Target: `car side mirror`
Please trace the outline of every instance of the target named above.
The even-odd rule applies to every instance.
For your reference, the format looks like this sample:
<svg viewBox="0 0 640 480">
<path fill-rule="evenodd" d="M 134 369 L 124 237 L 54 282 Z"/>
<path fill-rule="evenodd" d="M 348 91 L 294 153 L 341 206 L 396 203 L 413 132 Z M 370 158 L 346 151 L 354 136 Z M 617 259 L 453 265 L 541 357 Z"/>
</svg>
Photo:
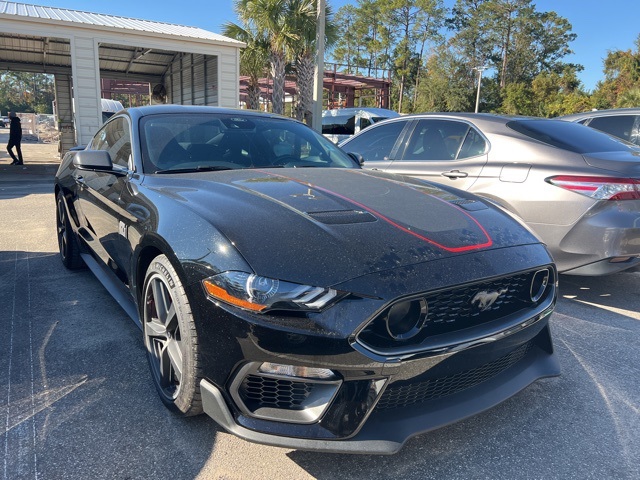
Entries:
<svg viewBox="0 0 640 480">
<path fill-rule="evenodd" d="M 349 152 L 348 154 L 359 166 L 363 166 L 365 161 L 363 156 L 361 154 L 354 152 Z"/>
<path fill-rule="evenodd" d="M 73 159 L 74 166 L 81 170 L 103 171 L 108 172 L 113 172 L 113 164 L 109 152 L 102 150 L 83 150 L 76 153 Z"/>
</svg>

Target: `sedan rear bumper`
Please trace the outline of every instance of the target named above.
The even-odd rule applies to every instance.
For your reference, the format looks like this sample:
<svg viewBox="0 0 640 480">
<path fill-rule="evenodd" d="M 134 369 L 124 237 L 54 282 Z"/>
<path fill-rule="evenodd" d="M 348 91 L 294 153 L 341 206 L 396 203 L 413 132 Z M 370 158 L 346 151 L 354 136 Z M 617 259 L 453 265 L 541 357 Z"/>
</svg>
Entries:
<svg viewBox="0 0 640 480">
<path fill-rule="evenodd" d="M 574 275 L 610 275 L 633 267 L 640 263 L 640 200 L 626 200 L 622 201 L 601 201 L 597 203 L 573 225 L 565 226 L 542 224 L 529 224 L 547 244 L 554 258 L 559 272 Z"/>
</svg>

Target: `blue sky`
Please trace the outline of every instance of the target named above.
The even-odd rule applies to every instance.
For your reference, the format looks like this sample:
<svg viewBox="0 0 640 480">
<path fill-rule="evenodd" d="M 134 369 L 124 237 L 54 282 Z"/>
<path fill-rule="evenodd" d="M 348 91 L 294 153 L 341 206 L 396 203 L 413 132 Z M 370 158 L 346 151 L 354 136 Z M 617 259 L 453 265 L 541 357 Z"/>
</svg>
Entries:
<svg viewBox="0 0 640 480">
<path fill-rule="evenodd" d="M 635 50 L 635 42 L 640 32 L 637 9 L 631 0 L 609 0 L 605 2 L 598 0 L 534 0 L 539 12 L 554 10 L 569 21 L 578 37 L 571 45 L 574 54 L 565 61 L 581 64 L 586 68 L 579 76 L 586 89 L 590 90 L 594 89 L 597 81 L 603 79 L 603 61 L 609 50 Z M 198 27 L 217 33 L 221 33 L 221 25 L 227 21 L 235 21 L 232 0 L 187 0 L 183 1 L 155 0 L 26 0 L 25 3 L 87 11 L 173 23 Z M 336 12 L 340 6 L 351 3 L 356 5 L 356 0 L 328 0 Z M 454 0 L 445 0 L 445 6 L 453 6 Z"/>
</svg>

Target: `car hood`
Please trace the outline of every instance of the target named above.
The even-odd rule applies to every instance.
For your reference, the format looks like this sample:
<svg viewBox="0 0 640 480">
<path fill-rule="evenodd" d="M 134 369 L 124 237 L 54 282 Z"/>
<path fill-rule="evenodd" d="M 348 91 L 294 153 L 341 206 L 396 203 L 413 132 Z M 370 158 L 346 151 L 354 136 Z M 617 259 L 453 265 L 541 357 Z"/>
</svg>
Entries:
<svg viewBox="0 0 640 480">
<path fill-rule="evenodd" d="M 146 186 L 185 205 L 213 225 L 228 238 L 257 274 L 302 283 L 313 282 L 318 285 L 331 285 L 367 274 L 456 255 L 465 255 L 478 251 L 539 242 L 536 238 L 510 217 L 469 194 L 408 177 L 393 176 L 379 172 L 350 169 L 308 169 L 241 170 L 190 174 L 158 175 L 145 181 Z M 473 270 L 473 262 L 470 258 L 469 269 Z"/>
</svg>

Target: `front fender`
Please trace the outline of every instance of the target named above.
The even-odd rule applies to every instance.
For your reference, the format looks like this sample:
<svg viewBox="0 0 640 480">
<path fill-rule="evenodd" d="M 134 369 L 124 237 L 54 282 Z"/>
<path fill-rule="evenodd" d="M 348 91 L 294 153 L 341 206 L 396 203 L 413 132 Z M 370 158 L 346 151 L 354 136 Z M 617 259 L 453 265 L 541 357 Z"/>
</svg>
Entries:
<svg viewBox="0 0 640 480">
<path fill-rule="evenodd" d="M 139 291 L 149 264 L 156 255 L 165 254 L 174 266 L 185 286 L 189 286 L 205 278 L 227 270 L 237 270 L 251 272 L 251 268 L 229 239 L 225 236 L 213 225 L 194 212 L 170 200 L 155 204 L 155 214 L 142 227 L 139 239 L 133 241 L 132 247 L 133 251 L 131 271 L 131 285 L 133 292 Z"/>
</svg>

